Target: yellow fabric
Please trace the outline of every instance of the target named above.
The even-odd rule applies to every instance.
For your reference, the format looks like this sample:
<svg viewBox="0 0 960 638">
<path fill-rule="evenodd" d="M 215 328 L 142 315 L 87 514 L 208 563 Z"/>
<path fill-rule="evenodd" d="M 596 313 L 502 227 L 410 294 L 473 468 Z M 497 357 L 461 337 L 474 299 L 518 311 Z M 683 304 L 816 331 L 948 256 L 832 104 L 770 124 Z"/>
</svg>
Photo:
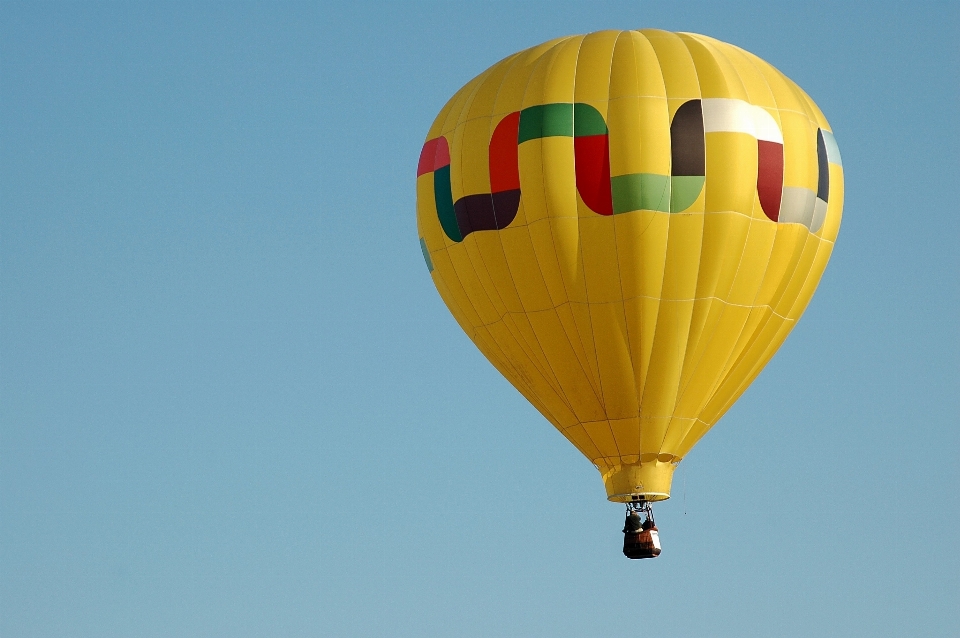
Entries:
<svg viewBox="0 0 960 638">
<path fill-rule="evenodd" d="M 682 212 L 634 211 L 608 216 L 595 214 L 581 199 L 575 180 L 574 137 L 562 136 L 535 138 L 519 145 L 518 162 L 522 194 L 518 214 L 506 229 L 472 232 L 459 243 L 447 238 L 438 220 L 432 172 L 417 177 L 417 223 L 431 260 L 434 284 L 459 324 L 489 360 L 602 473 L 611 500 L 668 498 L 673 469 L 741 394 L 778 349 L 809 302 L 829 259 L 840 226 L 843 192 L 843 168 L 831 162 L 826 222 L 814 233 L 802 224 L 773 222 L 764 215 L 757 192 L 758 141 L 746 133 L 705 132 L 705 184 L 697 200 Z M 783 135 L 784 186 L 818 190 L 817 130 L 831 131 L 821 112 L 804 92 L 769 64 L 738 48 L 701 35 L 645 30 L 607 31 L 558 39 L 506 58 L 464 86 L 439 113 L 426 138 L 446 137 L 451 152 L 450 179 L 454 199 L 491 190 L 488 146 L 494 129 L 504 117 L 528 107 L 554 103 L 584 103 L 596 108 L 608 125 L 611 174 L 671 174 L 670 123 L 679 106 L 690 99 L 731 98 L 763 108 L 776 122 Z"/>
</svg>

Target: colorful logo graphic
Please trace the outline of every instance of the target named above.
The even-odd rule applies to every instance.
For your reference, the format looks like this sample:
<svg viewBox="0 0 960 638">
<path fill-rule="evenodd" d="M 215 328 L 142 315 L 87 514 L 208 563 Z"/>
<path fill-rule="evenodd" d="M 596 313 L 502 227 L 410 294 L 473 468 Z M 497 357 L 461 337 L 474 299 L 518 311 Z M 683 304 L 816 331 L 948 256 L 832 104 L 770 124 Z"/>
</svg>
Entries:
<svg viewBox="0 0 960 638">
<path fill-rule="evenodd" d="M 638 173 L 610 176 L 609 131 L 602 114 L 586 103 L 553 103 L 534 106 L 506 115 L 496 126 L 489 144 L 490 193 L 470 194 L 453 201 L 450 174 L 451 157 L 448 140 L 443 135 L 429 140 L 423 146 L 416 175 L 433 174 L 436 211 L 447 238 L 458 243 L 475 231 L 504 229 L 515 219 L 520 203 L 519 145 L 535 139 L 558 136 L 574 138 L 576 188 L 585 205 L 598 215 L 612 215 L 644 210 L 673 213 L 685 211 L 697 200 L 705 185 L 705 136 L 711 133 L 745 133 L 757 139 L 757 192 L 764 214 L 773 222 L 802 224 L 813 232 L 820 230 L 826 214 L 829 191 L 829 163 L 842 165 L 835 140 L 831 132 L 818 128 L 816 142 L 819 174 L 817 192 L 801 187 L 784 187 L 784 139 L 778 124 L 766 110 L 738 99 L 708 98 L 687 101 L 677 109 L 670 126 L 671 154 L 671 174 Z"/>
</svg>

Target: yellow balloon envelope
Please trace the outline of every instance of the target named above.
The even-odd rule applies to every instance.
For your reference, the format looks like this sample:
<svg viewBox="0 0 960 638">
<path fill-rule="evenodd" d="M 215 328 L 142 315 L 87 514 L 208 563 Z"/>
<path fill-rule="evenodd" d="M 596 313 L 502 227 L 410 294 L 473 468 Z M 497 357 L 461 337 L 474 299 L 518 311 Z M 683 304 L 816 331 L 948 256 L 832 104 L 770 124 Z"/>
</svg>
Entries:
<svg viewBox="0 0 960 638">
<path fill-rule="evenodd" d="M 669 497 L 674 468 L 744 391 L 783 342 L 811 299 L 831 254 L 841 220 L 843 177 L 839 152 L 829 124 L 813 101 L 780 71 L 740 48 L 701 35 L 644 30 L 600 32 L 557 39 L 507 57 L 468 83 L 443 107 L 426 136 L 417 171 L 417 224 L 424 257 L 438 291 L 457 322 L 487 358 L 601 473 L 610 501 L 658 501 Z"/>
</svg>

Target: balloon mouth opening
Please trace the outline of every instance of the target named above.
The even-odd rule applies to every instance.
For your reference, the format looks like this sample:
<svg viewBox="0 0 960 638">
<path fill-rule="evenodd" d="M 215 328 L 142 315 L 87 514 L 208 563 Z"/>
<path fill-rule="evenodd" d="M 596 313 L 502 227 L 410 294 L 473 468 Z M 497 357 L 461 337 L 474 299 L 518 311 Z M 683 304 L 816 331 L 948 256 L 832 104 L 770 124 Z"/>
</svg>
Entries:
<svg viewBox="0 0 960 638">
<path fill-rule="evenodd" d="M 644 492 L 642 493 L 625 493 L 608 495 L 608 500 L 612 502 L 629 503 L 656 502 L 666 500 L 670 498 L 670 494 L 661 492 Z"/>
<path fill-rule="evenodd" d="M 673 463 L 656 462 L 639 464 L 626 464 L 613 467 L 602 474 L 608 500 L 613 502 L 628 503 L 648 503 L 666 500 L 670 497 L 672 478 L 675 467 Z"/>
</svg>

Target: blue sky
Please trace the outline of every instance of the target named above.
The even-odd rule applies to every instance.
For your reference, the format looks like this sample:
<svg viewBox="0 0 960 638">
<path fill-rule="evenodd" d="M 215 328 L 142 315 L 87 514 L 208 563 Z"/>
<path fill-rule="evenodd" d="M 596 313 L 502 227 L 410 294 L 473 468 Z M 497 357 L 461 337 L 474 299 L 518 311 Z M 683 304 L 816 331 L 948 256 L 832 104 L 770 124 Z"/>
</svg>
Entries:
<svg viewBox="0 0 960 638">
<path fill-rule="evenodd" d="M 960 252 L 955 185 L 960 174 L 960 10 L 956 3 L 582 2 L 359 4 L 3 4 L 0 8 L 0 634 L 7 636 L 604 636 L 629 631 L 678 636 L 953 636 L 960 625 L 958 418 L 960 414 Z M 844 220 L 834 257 L 803 320 L 753 386 L 680 466 L 671 500 L 656 508 L 665 551 L 656 561 L 628 561 L 620 555 L 622 507 L 606 502 L 598 473 L 484 360 L 450 317 L 427 275 L 414 229 L 415 166 L 428 126 L 449 96 L 476 74 L 512 52 L 560 35 L 637 26 L 699 32 L 739 45 L 780 68 L 810 94 L 830 120 L 843 155 L 846 184 Z M 464 379 L 483 390 L 481 398 L 461 393 Z"/>
</svg>

